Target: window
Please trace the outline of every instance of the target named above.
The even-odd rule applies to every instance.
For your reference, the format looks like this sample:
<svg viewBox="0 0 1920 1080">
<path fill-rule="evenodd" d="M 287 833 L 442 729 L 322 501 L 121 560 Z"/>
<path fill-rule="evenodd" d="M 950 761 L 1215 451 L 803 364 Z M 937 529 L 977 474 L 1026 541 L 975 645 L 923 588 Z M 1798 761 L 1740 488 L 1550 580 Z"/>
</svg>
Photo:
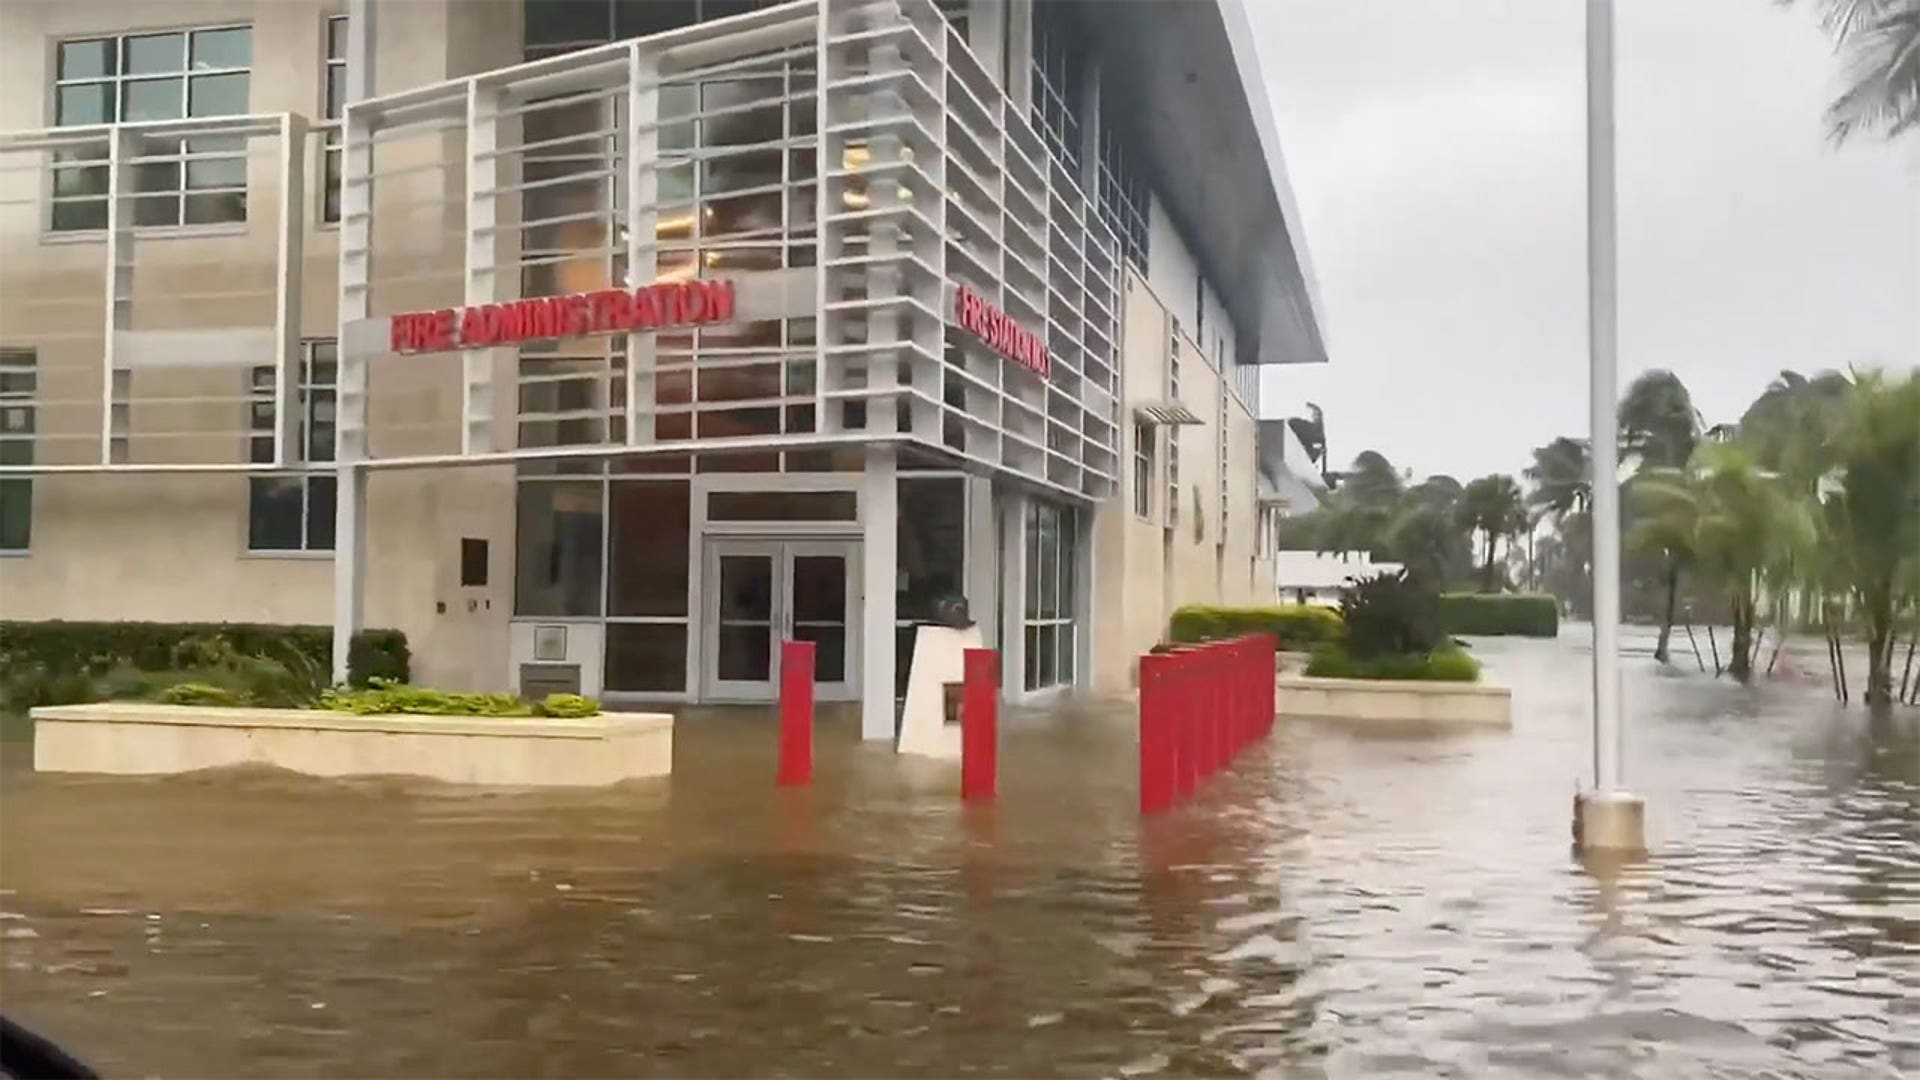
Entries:
<svg viewBox="0 0 1920 1080">
<path fill-rule="evenodd" d="M 37 424 L 37 354 L 32 348 L 0 348 L 0 465 L 33 465 Z M 30 545 L 32 501 L 32 481 L 30 477 L 0 475 L 0 552 L 24 552 Z"/>
<path fill-rule="evenodd" d="M 1080 104 L 1082 64 L 1078 33 L 1068 21 L 1070 5 L 1058 3 L 1033 4 L 1033 63 L 1032 106 L 1038 126 L 1052 153 L 1073 177 L 1080 177 L 1081 133 Z"/>
<path fill-rule="evenodd" d="M 64 41 L 57 45 L 54 98 L 55 126 L 64 127 L 246 114 L 250 91 L 251 29 L 247 25 Z M 246 141 L 244 137 L 139 135 L 132 145 L 133 225 L 148 227 L 243 222 L 246 218 Z M 57 231 L 101 229 L 107 227 L 108 147 L 104 136 L 99 143 L 55 151 L 50 227 Z"/>
<path fill-rule="evenodd" d="M 1133 469 L 1134 513 L 1145 520 L 1152 518 L 1153 463 L 1155 428 L 1150 424 L 1136 422 L 1134 426 L 1134 448 Z"/>
<path fill-rule="evenodd" d="M 341 120 L 347 91 L 347 42 L 348 16 L 328 17 L 324 31 L 323 85 L 321 89 L 323 118 L 329 123 L 324 130 L 322 191 L 320 210 L 320 221 L 336 224 L 340 218 L 340 196 L 343 160 Z"/>
<path fill-rule="evenodd" d="M 778 0 L 527 0 L 524 9 L 524 37 L 526 59 L 532 59 L 559 54 L 616 40 L 648 35 L 767 7 Z"/>
<path fill-rule="evenodd" d="M 1148 251 L 1148 211 L 1151 195 L 1146 179 L 1127 152 L 1125 139 L 1118 127 L 1103 115 L 1100 127 L 1100 155 L 1096 205 L 1100 218 L 1115 232 L 1125 256 L 1135 267 L 1145 270 Z M 1104 91 L 1101 100 L 1115 100 Z"/>
<path fill-rule="evenodd" d="M 249 478 L 248 549 L 256 552 L 333 551 L 337 480 L 332 473 L 306 469 Z M 337 364 L 336 343 L 331 340 L 314 340 L 301 343 L 301 378 L 296 397 L 301 414 L 298 436 L 298 461 L 309 466 L 332 461 L 335 455 L 335 395 Z M 255 463 L 272 463 L 274 433 L 278 420 L 274 395 L 276 372 L 272 366 L 258 366 L 252 369 L 250 412 L 250 460 Z"/>
<path fill-rule="evenodd" d="M 1024 621 L 1024 685 L 1027 690 L 1073 684 L 1076 652 L 1075 593 L 1077 542 L 1075 516 L 1073 510 L 1035 500 L 1029 503 L 1025 523 L 1026 572 Z"/>
<path fill-rule="evenodd" d="M 1229 493 L 1228 383 L 1223 369 L 1217 382 L 1218 392 L 1217 398 L 1218 508 L 1217 517 L 1219 524 L 1217 541 L 1223 554 L 1227 540 Z"/>
</svg>

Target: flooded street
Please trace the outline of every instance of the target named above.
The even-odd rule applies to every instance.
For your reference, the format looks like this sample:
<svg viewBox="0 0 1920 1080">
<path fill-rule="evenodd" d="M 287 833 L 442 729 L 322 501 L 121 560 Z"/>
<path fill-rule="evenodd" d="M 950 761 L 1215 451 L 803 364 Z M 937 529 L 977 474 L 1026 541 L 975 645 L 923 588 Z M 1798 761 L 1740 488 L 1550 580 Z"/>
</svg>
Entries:
<svg viewBox="0 0 1920 1080">
<path fill-rule="evenodd" d="M 1653 858 L 1616 874 L 1590 874 L 1569 855 L 1569 800 L 1589 766 L 1585 636 L 1574 628 L 1557 641 L 1481 641 L 1492 679 L 1514 687 L 1514 731 L 1429 738 L 1367 738 L 1330 725 L 1285 722 L 1184 808 L 1144 826 L 1136 814 L 1130 704 L 1006 717 L 999 804 L 962 813 L 956 772 L 855 743 L 851 721 L 825 725 L 812 790 L 775 790 L 771 714 L 690 716 L 680 725 L 674 778 L 582 793 L 483 793 L 407 780 L 326 781 L 261 770 L 154 779 L 34 775 L 23 731 L 8 729 L 0 839 L 0 1005 L 110 1075 L 210 1076 L 1003 1075 L 1892 1075 L 1920 1070 L 1920 742 L 1912 709 L 1880 724 L 1831 703 L 1816 643 L 1802 678 L 1748 690 L 1627 660 L 1628 777 L 1648 797 Z"/>
</svg>

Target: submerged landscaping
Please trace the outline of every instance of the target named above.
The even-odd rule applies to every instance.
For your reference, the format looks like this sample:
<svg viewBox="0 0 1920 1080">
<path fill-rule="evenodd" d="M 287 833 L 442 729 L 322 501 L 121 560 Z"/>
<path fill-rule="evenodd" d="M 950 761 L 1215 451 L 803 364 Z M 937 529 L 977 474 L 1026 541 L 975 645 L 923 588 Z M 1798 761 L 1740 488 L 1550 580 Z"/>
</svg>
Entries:
<svg viewBox="0 0 1920 1080">
<path fill-rule="evenodd" d="M 404 634 L 391 630 L 367 630 L 353 637 L 347 685 L 329 686 L 331 629 L 324 626 L 180 623 L 0 622 L 0 714 L 22 713 L 46 705 L 125 701 L 185 706 L 315 709 L 365 715 L 582 718 L 600 714 L 594 700 L 574 694 L 554 694 L 533 702 L 513 694 L 446 691 L 409 685 L 410 655 Z"/>
</svg>

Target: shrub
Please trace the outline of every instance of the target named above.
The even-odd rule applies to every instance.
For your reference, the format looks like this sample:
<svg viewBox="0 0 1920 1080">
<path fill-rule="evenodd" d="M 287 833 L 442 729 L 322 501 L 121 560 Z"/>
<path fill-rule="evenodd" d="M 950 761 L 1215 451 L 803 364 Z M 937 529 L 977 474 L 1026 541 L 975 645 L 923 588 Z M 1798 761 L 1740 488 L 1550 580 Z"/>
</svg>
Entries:
<svg viewBox="0 0 1920 1080">
<path fill-rule="evenodd" d="M 546 696 L 539 704 L 537 710 L 539 715 L 556 718 L 582 718 L 596 716 L 600 711 L 598 703 L 592 699 L 580 695 L 567 693 L 554 693 Z"/>
<path fill-rule="evenodd" d="M 1510 635 L 1553 637 L 1557 635 L 1558 603 L 1551 595 L 1518 594 L 1448 593 L 1440 598 L 1440 625 L 1446 633 L 1453 635 L 1478 636 Z"/>
<path fill-rule="evenodd" d="M 1445 646 L 1428 653 L 1387 653 L 1365 658 L 1357 657 L 1338 645 L 1327 645 L 1315 650 L 1305 670 L 1305 675 L 1317 677 L 1367 679 L 1473 682 L 1479 678 L 1480 664 L 1458 647 Z"/>
<path fill-rule="evenodd" d="M 224 687 L 201 682 L 180 682 L 164 688 L 155 695 L 155 700 L 165 704 L 181 705 L 234 707 L 252 704 L 251 695 Z"/>
<path fill-rule="evenodd" d="M 319 702 L 319 708 L 362 715 L 400 714 L 423 715 L 502 717 L 523 717 L 535 715 L 534 708 L 516 695 L 446 691 L 403 684 L 375 677 L 367 688 L 335 687 L 322 692 Z"/>
<path fill-rule="evenodd" d="M 1363 579 L 1351 579 L 1340 591 L 1342 618 L 1346 627 L 1342 643 L 1346 651 L 1359 660 L 1388 655 L 1425 655 L 1447 642 L 1440 628 L 1437 590 L 1403 570 Z"/>
<path fill-rule="evenodd" d="M 262 704 L 306 704 L 326 685 L 331 668 L 332 628 L 308 625 L 117 622 L 0 622 L 0 710 L 24 710 L 37 705 L 142 696 L 170 684 L 193 680 L 248 691 Z M 408 659 L 404 635 L 392 630 L 370 630 L 356 636 L 352 652 L 364 658 L 358 671 L 367 679 L 378 676 L 404 681 Z M 224 672 L 218 677 L 181 679 L 183 671 Z"/>
<path fill-rule="evenodd" d="M 364 630 L 351 637 L 348 656 L 348 682 L 355 687 L 367 687 L 375 677 L 398 683 L 406 683 L 410 677 L 410 652 L 404 634 L 394 630 Z"/>
<path fill-rule="evenodd" d="M 1341 632 L 1341 616 L 1331 609 L 1314 605 L 1291 604 L 1259 606 L 1223 607 L 1204 605 L 1184 605 L 1174 612 L 1169 625 L 1169 639 L 1177 644 L 1240 636 L 1251 633 L 1270 633 L 1276 635 L 1282 649 L 1301 651 L 1322 643 L 1337 640 Z"/>
</svg>

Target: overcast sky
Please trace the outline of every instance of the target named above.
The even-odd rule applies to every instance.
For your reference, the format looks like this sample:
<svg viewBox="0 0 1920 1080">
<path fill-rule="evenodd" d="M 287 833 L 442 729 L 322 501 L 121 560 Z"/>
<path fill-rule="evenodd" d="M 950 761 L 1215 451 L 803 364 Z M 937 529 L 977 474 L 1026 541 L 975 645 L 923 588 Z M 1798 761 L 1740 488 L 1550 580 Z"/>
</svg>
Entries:
<svg viewBox="0 0 1920 1080">
<path fill-rule="evenodd" d="M 1525 467 L 1531 447 L 1586 428 L 1583 4 L 1576 0 L 1246 0 L 1324 305 L 1331 365 L 1274 369 L 1264 381 L 1264 415 L 1298 415 L 1309 400 L 1325 408 L 1333 459 L 1342 465 L 1361 449 L 1377 448 L 1402 468 L 1470 477 Z M 1665 366 L 1686 381 L 1709 424 L 1733 419 L 1779 370 L 1920 363 L 1920 133 L 1893 144 L 1858 137 L 1839 150 L 1826 143 L 1820 115 L 1836 86 L 1838 66 L 1806 0 L 1786 9 L 1768 0 L 1619 0 L 1617 16 L 1621 387 L 1638 371 Z"/>
</svg>

